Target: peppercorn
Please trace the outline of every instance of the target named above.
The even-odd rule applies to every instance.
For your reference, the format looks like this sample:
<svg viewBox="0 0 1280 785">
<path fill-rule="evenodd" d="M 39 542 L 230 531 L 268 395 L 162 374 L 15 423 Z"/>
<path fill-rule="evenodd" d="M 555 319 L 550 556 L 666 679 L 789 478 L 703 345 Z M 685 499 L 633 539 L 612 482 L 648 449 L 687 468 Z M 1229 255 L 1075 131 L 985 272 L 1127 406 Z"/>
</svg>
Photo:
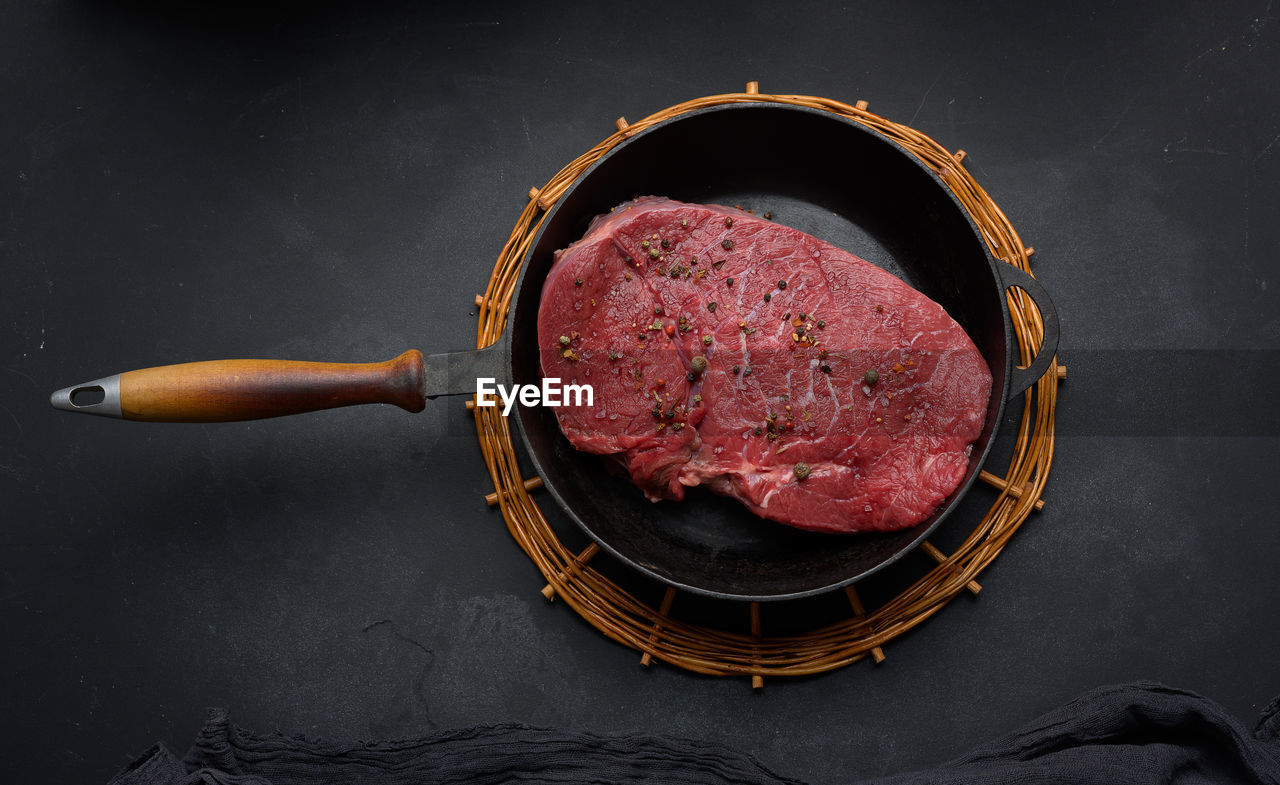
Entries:
<svg viewBox="0 0 1280 785">
<path fill-rule="evenodd" d="M 734 278 L 731 277 L 726 280 L 726 284 L 729 286 L 732 286 L 734 282 Z"/>
<path fill-rule="evenodd" d="M 765 302 L 769 302 L 771 299 L 771 294 L 766 292 L 763 296 L 763 298 Z"/>
<path fill-rule="evenodd" d="M 663 308 L 659 305 L 655 305 L 653 311 L 655 315 L 663 315 Z"/>
<path fill-rule="evenodd" d="M 716 302 L 708 302 L 707 307 L 708 311 L 714 313 L 718 307 Z"/>
<path fill-rule="evenodd" d="M 879 375 L 877 370 L 873 369 L 868 369 L 864 375 L 864 382 L 870 385 L 876 384 L 879 380 Z"/>
<path fill-rule="evenodd" d="M 563 335 L 559 337 L 559 342 L 562 346 L 566 346 L 570 345 L 571 341 L 568 336 Z"/>
<path fill-rule="evenodd" d="M 734 249 L 734 244 L 732 240 L 726 238 L 721 244 L 723 249 L 730 251 Z"/>
<path fill-rule="evenodd" d="M 810 474 L 811 469 L 807 463 L 802 461 L 797 463 L 793 467 L 793 472 L 797 480 L 801 481 L 807 478 Z"/>
<path fill-rule="evenodd" d="M 582 286 L 584 282 L 582 278 L 580 277 L 579 277 L 575 279 L 575 286 Z"/>
<path fill-rule="evenodd" d="M 786 288 L 787 282 L 784 280 L 779 280 L 777 283 L 777 288 L 781 290 Z"/>
<path fill-rule="evenodd" d="M 707 366 L 707 361 L 705 357 L 701 355 L 697 355 L 692 358 L 690 364 L 691 370 L 696 374 L 700 374 L 704 372 Z"/>
<path fill-rule="evenodd" d="M 705 345 L 711 345 L 713 341 L 713 337 L 710 335 L 705 335 L 702 340 Z"/>
</svg>

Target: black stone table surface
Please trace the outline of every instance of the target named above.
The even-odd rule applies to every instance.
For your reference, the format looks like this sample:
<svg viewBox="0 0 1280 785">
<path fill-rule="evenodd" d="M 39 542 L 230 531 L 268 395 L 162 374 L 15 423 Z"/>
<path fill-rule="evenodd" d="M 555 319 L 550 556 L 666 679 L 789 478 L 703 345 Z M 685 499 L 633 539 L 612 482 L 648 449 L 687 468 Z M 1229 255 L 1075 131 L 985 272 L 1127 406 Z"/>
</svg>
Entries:
<svg viewBox="0 0 1280 785">
<path fill-rule="evenodd" d="M 1280 689 L 1277 361 L 1280 334 L 1280 12 L 1265 0 L 1213 3 L 458 3 L 246 4 L 55 0 L 5 3 L 0 30 L 0 605 L 4 629 L 2 765 L 5 782 L 101 782 L 157 739 L 184 749 L 211 705 L 251 728 L 337 738 L 388 738 L 504 721 L 611 732 L 659 731 L 721 742 L 752 752 L 776 771 L 813 783 L 834 783 L 937 763 L 1098 685 L 1145 677 L 1203 693 L 1249 721 Z M 1046 502 L 981 578 L 982 586 L 887 648 L 888 661 L 750 689 L 748 683 L 651 666 L 538 593 L 543 581 L 481 497 L 492 488 L 461 399 L 436 399 L 419 416 L 382 406 L 223 426 L 135 424 L 54 412 L 47 397 L 56 388 L 147 365 L 235 356 L 371 362 L 402 352 L 474 346 L 473 303 L 531 188 L 630 119 L 700 95 L 739 91 L 749 79 L 764 91 L 869 100 L 872 110 L 969 153 L 966 164 L 1036 251 L 1033 268 L 1061 310 L 1066 381 Z"/>
</svg>

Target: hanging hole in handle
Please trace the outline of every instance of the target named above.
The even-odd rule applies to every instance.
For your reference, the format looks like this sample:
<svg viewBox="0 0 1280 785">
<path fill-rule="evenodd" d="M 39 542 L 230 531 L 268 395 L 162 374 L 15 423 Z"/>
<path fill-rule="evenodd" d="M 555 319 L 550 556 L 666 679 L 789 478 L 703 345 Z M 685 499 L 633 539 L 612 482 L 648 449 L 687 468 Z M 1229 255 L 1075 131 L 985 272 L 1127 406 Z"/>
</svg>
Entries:
<svg viewBox="0 0 1280 785">
<path fill-rule="evenodd" d="M 70 401 L 72 405 L 77 408 L 82 408 L 95 405 L 100 404 L 105 400 L 105 389 L 99 385 L 93 385 L 91 386 L 84 386 L 73 389 L 70 394 Z"/>
</svg>

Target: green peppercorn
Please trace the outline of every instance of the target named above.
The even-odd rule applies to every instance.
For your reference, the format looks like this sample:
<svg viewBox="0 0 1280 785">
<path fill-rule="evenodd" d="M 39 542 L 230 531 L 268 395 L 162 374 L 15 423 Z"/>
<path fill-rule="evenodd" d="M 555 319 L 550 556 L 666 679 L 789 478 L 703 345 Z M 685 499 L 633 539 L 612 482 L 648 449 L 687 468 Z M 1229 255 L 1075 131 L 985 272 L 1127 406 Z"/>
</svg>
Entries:
<svg viewBox="0 0 1280 785">
<path fill-rule="evenodd" d="M 704 335 L 702 341 L 705 345 L 711 345 L 713 341 L 713 337 L 710 335 Z"/>
<path fill-rule="evenodd" d="M 811 469 L 808 464 L 802 461 L 797 463 L 793 467 L 793 472 L 797 480 L 801 481 L 807 478 L 810 474 Z"/>
<path fill-rule="evenodd" d="M 876 384 L 879 380 L 879 375 L 877 370 L 873 369 L 868 369 L 864 375 L 864 382 L 870 385 Z"/>
<path fill-rule="evenodd" d="M 650 248 L 649 253 L 650 257 L 655 259 L 660 256 L 659 250 L 655 248 Z"/>
<path fill-rule="evenodd" d="M 649 240 L 646 239 L 641 241 L 641 246 L 646 249 L 650 249 L 650 244 Z"/>
<path fill-rule="evenodd" d="M 567 336 L 563 335 L 559 337 L 559 343 L 563 346 L 569 346 L 572 340 Z"/>
<path fill-rule="evenodd" d="M 741 369 L 739 365 L 734 365 L 732 369 L 732 373 L 735 375 L 739 374 Z"/>
</svg>

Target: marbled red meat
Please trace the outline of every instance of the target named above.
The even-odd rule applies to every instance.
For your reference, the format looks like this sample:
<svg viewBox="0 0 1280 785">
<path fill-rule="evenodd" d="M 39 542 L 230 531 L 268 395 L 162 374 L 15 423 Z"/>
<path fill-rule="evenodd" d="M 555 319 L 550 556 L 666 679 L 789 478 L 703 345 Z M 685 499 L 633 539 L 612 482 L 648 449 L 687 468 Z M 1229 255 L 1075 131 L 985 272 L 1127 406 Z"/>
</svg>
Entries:
<svg viewBox="0 0 1280 785">
<path fill-rule="evenodd" d="M 982 428 L 993 380 L 984 360 L 962 328 L 937 304 L 886 271 L 807 234 L 734 209 L 643 197 L 594 220 L 586 236 L 558 254 L 542 290 L 538 326 L 543 376 L 594 386 L 593 406 L 568 406 L 555 410 L 561 430 L 576 449 L 615 458 L 649 499 L 682 499 L 686 487 L 701 485 L 739 500 L 759 516 L 800 528 L 832 532 L 889 531 L 921 524 L 964 478 L 972 446 Z"/>
</svg>

